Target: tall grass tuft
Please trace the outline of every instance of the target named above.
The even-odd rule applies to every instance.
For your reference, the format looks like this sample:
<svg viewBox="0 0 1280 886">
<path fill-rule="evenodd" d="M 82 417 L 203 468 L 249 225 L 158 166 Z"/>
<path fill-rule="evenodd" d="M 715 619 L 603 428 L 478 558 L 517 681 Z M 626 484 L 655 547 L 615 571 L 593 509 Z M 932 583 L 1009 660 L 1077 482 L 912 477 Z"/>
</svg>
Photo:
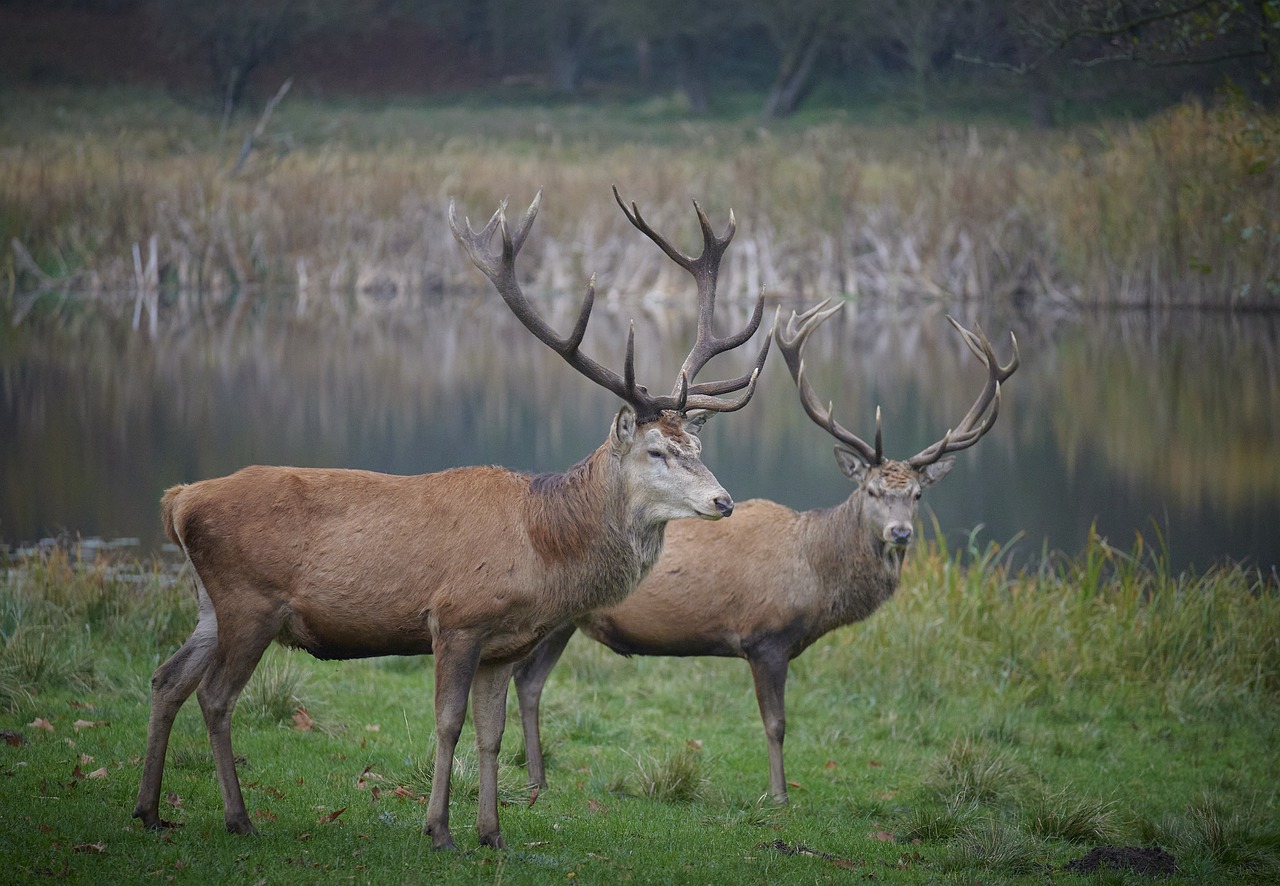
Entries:
<svg viewBox="0 0 1280 886">
<path fill-rule="evenodd" d="M 1280 878 L 1280 827 L 1265 811 L 1249 808 L 1224 808 L 1218 800 L 1206 795 L 1188 806 L 1182 814 L 1165 816 L 1153 826 L 1148 825 L 1146 837 L 1172 849 L 1182 866 L 1196 867 L 1222 880 L 1237 879 L 1254 882 L 1273 882 Z"/>
<path fill-rule="evenodd" d="M 701 752 L 686 742 L 675 751 L 662 757 L 642 756 L 636 760 L 636 776 L 640 795 L 666 803 L 690 803 L 700 799 L 707 786 L 707 780 L 704 775 Z"/>
<path fill-rule="evenodd" d="M 307 686 L 306 676 L 295 661 L 295 653 L 275 647 L 270 647 L 242 692 L 237 705 L 237 710 L 266 723 L 288 723 L 299 707 L 308 707 L 305 697 Z"/>
<path fill-rule="evenodd" d="M 1086 797 L 1075 796 L 1074 792 L 1064 790 L 1036 798 L 1023 809 L 1031 833 L 1042 838 L 1062 840 L 1073 843 L 1107 843 L 1116 839 L 1121 832 L 1115 816 L 1115 803 Z"/>
<path fill-rule="evenodd" d="M 938 762 L 934 773 L 929 782 L 939 796 L 946 798 L 950 804 L 958 807 L 968 804 L 993 804 L 1025 778 L 1025 773 L 1019 765 L 1006 754 L 993 750 L 987 745 L 966 736 L 955 741 Z"/>
</svg>

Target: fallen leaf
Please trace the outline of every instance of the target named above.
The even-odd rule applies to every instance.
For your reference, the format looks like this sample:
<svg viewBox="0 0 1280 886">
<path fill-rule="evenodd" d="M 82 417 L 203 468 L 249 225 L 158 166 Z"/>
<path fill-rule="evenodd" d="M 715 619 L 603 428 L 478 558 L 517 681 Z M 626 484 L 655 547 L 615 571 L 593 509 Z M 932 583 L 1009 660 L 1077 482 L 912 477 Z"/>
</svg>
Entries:
<svg viewBox="0 0 1280 886">
<path fill-rule="evenodd" d="M 300 731 L 311 731 L 314 726 L 314 720 L 310 717 L 305 708 L 299 707 L 295 712 L 293 716 L 294 728 Z"/>
<path fill-rule="evenodd" d="M 168 804 L 176 808 L 181 808 L 183 805 L 183 801 L 179 795 L 172 791 L 167 793 L 165 800 Z"/>
<path fill-rule="evenodd" d="M 254 816 L 259 819 L 273 821 L 279 817 L 269 811 L 270 810 L 259 809 L 254 810 Z"/>
<path fill-rule="evenodd" d="M 877 830 L 868 835 L 879 842 L 887 842 L 891 843 L 896 842 L 895 836 L 891 833 L 881 830 Z"/>
<path fill-rule="evenodd" d="M 803 787 L 800 783 L 793 781 L 788 781 L 787 783 L 789 787 L 796 788 L 798 789 Z"/>
<path fill-rule="evenodd" d="M 13 730 L 0 730 L 0 737 L 8 744 L 15 747 L 19 747 L 25 744 L 25 738 L 21 733 Z"/>
<path fill-rule="evenodd" d="M 608 810 L 604 805 L 593 799 L 588 800 L 588 810 L 594 813 L 607 814 Z"/>
<path fill-rule="evenodd" d="M 703 741 L 698 739 L 690 739 L 687 743 L 690 748 L 694 750 L 701 750 L 703 746 Z"/>
<path fill-rule="evenodd" d="M 94 758 L 88 754 L 82 753 L 79 758 L 79 762 L 84 765 L 94 762 Z"/>
<path fill-rule="evenodd" d="M 380 724 L 366 724 L 365 730 L 369 732 L 380 732 L 381 727 Z"/>
<path fill-rule="evenodd" d="M 86 852 L 103 853 L 107 850 L 104 843 L 98 843 L 90 843 L 78 844 L 73 847 L 74 852 L 82 853 Z"/>
<path fill-rule="evenodd" d="M 371 802 L 377 802 L 380 798 L 382 791 L 380 787 L 375 785 L 371 789 Z"/>
<path fill-rule="evenodd" d="M 540 794 L 540 787 L 537 785 L 533 785 L 529 796 L 528 805 L 530 807 L 534 806 Z"/>
<path fill-rule="evenodd" d="M 80 729 L 93 728 L 109 725 L 108 721 L 90 721 L 78 719 L 72 724 L 75 730 L 79 731 Z"/>
<path fill-rule="evenodd" d="M 102 767 L 88 774 L 86 777 L 90 779 L 106 779 L 108 776 L 108 772 L 106 768 Z"/>
<path fill-rule="evenodd" d="M 393 796 L 400 798 L 416 799 L 416 795 L 414 791 L 404 786 L 398 786 L 395 790 L 391 792 Z"/>
<path fill-rule="evenodd" d="M 43 718 L 38 717 L 28 724 L 29 727 L 41 729 L 51 733 L 54 733 L 54 727 L 49 721 Z"/>
<path fill-rule="evenodd" d="M 878 768 L 882 767 L 883 764 L 879 762 L 871 759 L 868 763 L 868 767 Z"/>
<path fill-rule="evenodd" d="M 345 812 L 346 807 L 344 807 L 327 814 L 321 817 L 318 821 L 319 824 L 329 824 L 337 821 L 340 816 Z"/>
<path fill-rule="evenodd" d="M 838 764 L 833 760 L 827 760 L 823 767 L 829 770 L 836 768 Z"/>
</svg>

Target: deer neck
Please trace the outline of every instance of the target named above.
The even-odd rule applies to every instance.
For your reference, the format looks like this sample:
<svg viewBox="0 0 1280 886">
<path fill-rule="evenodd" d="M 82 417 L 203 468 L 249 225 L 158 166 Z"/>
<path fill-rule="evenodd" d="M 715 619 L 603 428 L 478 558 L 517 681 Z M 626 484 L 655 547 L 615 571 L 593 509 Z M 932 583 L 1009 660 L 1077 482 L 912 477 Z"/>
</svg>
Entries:
<svg viewBox="0 0 1280 886">
<path fill-rule="evenodd" d="M 823 596 L 828 602 L 829 616 L 833 621 L 832 627 L 865 619 L 894 594 L 900 579 L 903 557 L 901 549 L 890 549 L 865 519 L 862 507 L 863 497 L 856 491 L 843 503 L 833 508 L 813 513 L 817 524 L 812 534 L 814 550 L 811 556 L 818 564 L 817 572 L 823 585 Z"/>
<path fill-rule="evenodd" d="M 567 601 L 573 608 L 585 610 L 618 603 L 643 579 L 662 551 L 666 522 L 653 522 L 629 501 L 619 462 L 606 444 L 564 472 L 537 475 L 531 480 L 528 521 L 530 540 L 541 559 L 559 579 L 567 594 L 581 596 L 582 600 Z"/>
</svg>

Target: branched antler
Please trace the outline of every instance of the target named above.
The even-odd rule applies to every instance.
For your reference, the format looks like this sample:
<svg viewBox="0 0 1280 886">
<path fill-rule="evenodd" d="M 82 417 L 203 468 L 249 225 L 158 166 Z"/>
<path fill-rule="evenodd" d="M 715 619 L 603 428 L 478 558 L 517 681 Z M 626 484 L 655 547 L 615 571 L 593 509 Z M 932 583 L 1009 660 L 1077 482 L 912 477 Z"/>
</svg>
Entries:
<svg viewBox="0 0 1280 886">
<path fill-rule="evenodd" d="M 964 328 L 951 316 L 948 320 L 962 336 L 966 344 L 989 371 L 985 387 L 961 422 L 941 439 L 906 461 L 912 468 L 920 469 L 936 462 L 943 456 L 972 446 L 994 425 L 999 412 L 1001 386 L 1018 368 L 1020 357 L 1016 336 L 1011 333 L 1013 354 L 1008 363 L 1001 365 L 989 341 L 978 327 L 976 332 Z M 876 410 L 876 434 L 874 447 L 834 421 L 831 402 L 824 409 L 804 375 L 803 347 L 809 335 L 823 322 L 842 308 L 843 302 L 830 307 L 830 299 L 800 314 L 793 313 L 785 329 L 778 334 L 778 344 L 797 387 L 802 404 L 808 415 L 838 441 L 853 450 L 870 465 L 880 464 L 883 459 L 882 432 L 880 409 Z"/>
<path fill-rule="evenodd" d="M 655 396 L 634 379 L 634 326 L 629 330 L 623 372 L 621 376 L 580 351 L 595 297 L 594 276 L 589 283 L 576 324 L 569 336 L 561 337 L 539 316 L 520 288 L 515 273 L 515 261 L 539 209 L 542 195 L 541 189 L 512 233 L 507 225 L 505 199 L 483 229 L 475 232 L 467 218 L 460 226 L 454 203 L 450 202 L 449 221 L 452 232 L 477 267 L 487 275 L 514 314 L 539 339 L 590 380 L 614 393 L 634 408 L 641 422 L 656 418 L 665 410 L 727 412 L 742 408 L 752 397 L 774 333 L 771 329 L 751 371 L 737 378 L 714 382 L 693 384 L 694 377 L 713 356 L 740 346 L 758 329 L 763 309 L 763 292 L 747 327 L 736 335 L 717 338 L 711 332 L 719 260 L 733 235 L 735 224 L 731 213 L 729 230 L 724 238 L 716 238 L 702 210 L 695 203 L 707 245 L 699 259 L 692 259 L 677 251 L 647 225 L 633 202 L 629 211 L 614 186 L 614 196 L 629 220 L 663 249 L 671 259 L 694 275 L 698 283 L 699 315 L 697 339 L 669 396 Z M 494 249 L 490 244 L 495 233 L 501 233 L 501 249 Z M 720 396 L 741 390 L 743 394 L 731 399 Z"/>
</svg>

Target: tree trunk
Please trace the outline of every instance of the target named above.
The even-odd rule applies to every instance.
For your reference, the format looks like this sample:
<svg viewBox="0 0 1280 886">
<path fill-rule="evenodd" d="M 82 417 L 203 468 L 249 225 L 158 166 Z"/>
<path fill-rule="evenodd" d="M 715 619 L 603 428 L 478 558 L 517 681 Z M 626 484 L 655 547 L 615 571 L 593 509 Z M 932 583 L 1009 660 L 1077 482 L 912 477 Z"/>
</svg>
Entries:
<svg viewBox="0 0 1280 886">
<path fill-rule="evenodd" d="M 785 51 L 774 83 L 764 105 L 763 116 L 767 119 L 775 119 L 787 116 L 794 112 L 811 87 L 811 75 L 823 43 L 824 37 L 822 23 L 816 19 L 808 24 Z"/>
<path fill-rule="evenodd" d="M 688 102 L 691 113 L 699 115 L 707 114 L 709 107 L 709 91 L 707 85 L 705 57 L 701 39 L 692 35 L 679 35 L 674 40 L 677 62 L 677 74 L 679 89 Z"/>
</svg>

